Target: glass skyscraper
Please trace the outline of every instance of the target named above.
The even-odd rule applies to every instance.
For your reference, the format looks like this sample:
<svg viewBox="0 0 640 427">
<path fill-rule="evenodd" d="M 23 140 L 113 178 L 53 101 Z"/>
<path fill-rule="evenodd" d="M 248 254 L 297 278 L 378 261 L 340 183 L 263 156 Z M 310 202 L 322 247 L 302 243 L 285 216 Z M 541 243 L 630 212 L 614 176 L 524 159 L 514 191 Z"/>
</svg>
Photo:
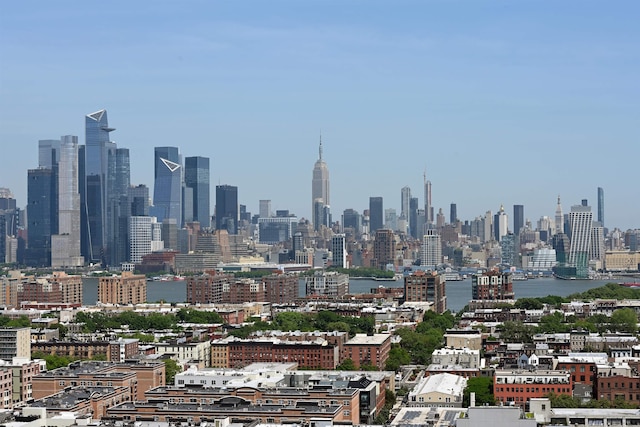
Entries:
<svg viewBox="0 0 640 427">
<path fill-rule="evenodd" d="M 221 230 L 227 230 L 229 234 L 237 234 L 238 226 L 238 187 L 227 185 L 218 185 L 216 188 L 216 229 Z"/>
<path fill-rule="evenodd" d="M 57 215 L 53 214 L 57 211 L 57 204 L 55 200 L 55 174 L 53 170 L 48 168 L 28 169 L 28 204 L 27 208 L 28 222 L 28 245 L 25 262 L 27 265 L 36 267 L 51 266 L 51 235 L 57 233 Z"/>
<path fill-rule="evenodd" d="M 603 228 L 604 226 L 605 228 L 604 219 L 604 191 L 602 187 L 598 187 L 597 190 L 597 220 Z"/>
<path fill-rule="evenodd" d="M 192 211 L 190 213 L 193 221 L 198 221 L 203 228 L 208 228 L 211 226 L 210 211 L 210 179 L 209 158 L 196 156 L 194 157 L 185 157 L 185 184 L 186 188 L 190 188 L 192 192 Z"/>
<path fill-rule="evenodd" d="M 182 160 L 177 147 L 156 147 L 154 151 L 155 172 L 154 175 L 154 207 L 152 213 L 157 219 L 159 223 L 168 218 L 175 219 L 178 227 L 182 227 Z"/>
<path fill-rule="evenodd" d="M 383 228 L 384 224 L 383 201 L 383 197 L 370 197 L 369 202 L 370 231 L 370 234 L 373 235 L 375 231 Z"/>
</svg>

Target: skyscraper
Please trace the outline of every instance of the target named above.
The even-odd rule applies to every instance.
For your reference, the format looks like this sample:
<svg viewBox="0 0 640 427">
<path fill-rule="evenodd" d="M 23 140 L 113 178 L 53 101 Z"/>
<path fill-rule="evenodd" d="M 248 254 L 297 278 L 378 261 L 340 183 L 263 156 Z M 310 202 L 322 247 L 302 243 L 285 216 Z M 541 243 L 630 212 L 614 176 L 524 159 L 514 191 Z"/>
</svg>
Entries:
<svg viewBox="0 0 640 427">
<path fill-rule="evenodd" d="M 26 255 L 25 263 L 30 266 L 40 267 L 51 265 L 51 236 L 57 233 L 57 221 L 53 213 L 57 210 L 57 206 L 55 202 L 55 175 L 52 169 L 46 168 L 28 169 L 28 204 L 27 208 L 28 222 L 28 247 Z"/>
<path fill-rule="evenodd" d="M 154 179 L 154 206 L 152 213 L 160 223 L 166 218 L 170 218 L 175 219 L 178 227 L 182 227 L 182 174 L 181 157 L 177 147 L 156 147 L 154 151 L 155 168 Z"/>
<path fill-rule="evenodd" d="M 381 197 L 370 197 L 369 204 L 370 226 L 370 232 L 372 235 L 378 230 L 383 228 L 384 223 L 383 198 Z"/>
<path fill-rule="evenodd" d="M 604 217 L 604 191 L 602 187 L 598 187 L 597 190 L 597 220 L 603 228 L 604 226 L 605 228 Z"/>
<path fill-rule="evenodd" d="M 267 218 L 271 217 L 271 200 L 260 200 L 259 203 L 259 217 L 262 218 Z"/>
<path fill-rule="evenodd" d="M 513 207 L 514 217 L 513 222 L 514 220 L 514 227 L 513 232 L 516 236 L 519 235 L 520 231 L 524 226 L 524 206 L 522 205 L 514 205 Z"/>
<path fill-rule="evenodd" d="M 57 170 L 57 211 L 58 227 L 57 234 L 53 235 L 51 244 L 52 252 L 52 267 L 56 268 L 65 267 L 78 267 L 84 264 L 80 251 L 80 195 L 78 189 L 78 137 L 68 135 L 61 137 Z"/>
<path fill-rule="evenodd" d="M 401 212 L 400 214 L 401 218 L 405 219 L 410 227 L 410 209 L 411 191 L 410 187 L 406 186 L 401 189 Z M 402 230 L 405 232 L 407 230 Z"/>
<path fill-rule="evenodd" d="M 456 223 L 458 218 L 457 215 L 457 206 L 455 203 L 451 203 L 450 208 L 450 224 L 454 224 Z"/>
<path fill-rule="evenodd" d="M 332 250 L 332 266 L 340 268 L 347 268 L 347 260 L 346 241 L 345 234 L 336 234 L 332 236 L 331 248 Z"/>
<path fill-rule="evenodd" d="M 494 216 L 494 239 L 499 242 L 503 236 L 507 235 L 508 231 L 508 216 L 504 210 L 504 206 L 501 205 L 499 212 Z"/>
<path fill-rule="evenodd" d="M 358 212 L 353 209 L 346 209 L 343 213 L 342 218 L 343 230 L 347 228 L 352 228 L 357 236 L 361 233 L 362 223 L 362 217 Z"/>
<path fill-rule="evenodd" d="M 428 229 L 424 233 L 421 251 L 421 265 L 425 266 L 433 270 L 440 264 L 442 263 L 442 250 L 441 237 L 437 231 L 433 229 Z"/>
<path fill-rule="evenodd" d="M 108 243 L 114 236 L 116 205 L 119 200 L 119 196 L 116 192 L 116 144 L 110 141 L 110 133 L 116 129 L 109 127 L 106 110 L 100 110 L 85 116 L 86 143 L 84 161 L 80 160 L 84 165 L 85 179 L 80 181 L 81 208 L 86 211 L 86 224 L 81 224 L 81 233 L 87 244 L 83 245 L 88 252 L 83 254 L 87 260 L 95 262 L 109 263 Z"/>
<path fill-rule="evenodd" d="M 315 164 L 313 169 L 312 186 L 312 216 L 315 209 L 315 204 L 318 199 L 325 205 L 330 206 L 330 196 L 329 173 L 327 165 L 324 161 L 322 156 L 323 154 L 323 148 L 321 139 L 320 137 L 319 150 L 319 157 Z"/>
<path fill-rule="evenodd" d="M 410 200 L 409 215 L 409 233 L 413 238 L 417 239 L 418 237 L 419 224 L 418 223 L 418 207 L 419 201 L 417 197 L 415 198 L 412 197 Z"/>
<path fill-rule="evenodd" d="M 593 215 L 589 206 L 578 205 L 572 206 L 569 214 L 570 228 L 571 232 L 570 245 L 568 260 L 569 265 L 576 268 L 576 278 L 588 278 L 588 268 L 589 254 L 591 249 L 591 244 Z"/>
<path fill-rule="evenodd" d="M 216 188 L 216 206 L 215 210 L 216 224 L 216 230 L 227 230 L 229 234 L 237 235 L 238 227 L 238 221 L 239 217 L 238 210 L 238 187 L 227 185 L 218 185 Z"/>
<path fill-rule="evenodd" d="M 560 195 L 558 195 L 557 201 L 557 205 L 555 213 L 555 232 L 556 234 L 563 233 L 565 232 L 564 227 L 564 218 L 561 204 L 560 199 Z"/>
<path fill-rule="evenodd" d="M 211 227 L 210 202 L 210 179 L 209 158 L 196 156 L 197 157 L 185 157 L 185 186 L 192 189 L 192 201 L 193 211 L 189 214 L 193 221 L 198 221 L 203 229 Z"/>
<path fill-rule="evenodd" d="M 424 176 L 424 182 L 425 204 L 425 224 L 432 224 L 434 221 L 434 212 L 432 204 L 432 188 L 431 181 L 426 179 L 426 170 Z"/>
</svg>

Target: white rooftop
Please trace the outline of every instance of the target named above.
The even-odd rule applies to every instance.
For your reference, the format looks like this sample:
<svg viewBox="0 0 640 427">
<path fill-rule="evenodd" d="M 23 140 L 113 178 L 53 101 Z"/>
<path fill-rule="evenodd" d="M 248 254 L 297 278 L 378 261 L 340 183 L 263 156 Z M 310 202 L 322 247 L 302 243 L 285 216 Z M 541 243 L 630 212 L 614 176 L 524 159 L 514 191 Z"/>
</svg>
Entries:
<svg viewBox="0 0 640 427">
<path fill-rule="evenodd" d="M 467 384 L 467 379 L 461 376 L 445 373 L 427 376 L 420 380 L 413 390 L 409 392 L 409 396 L 426 394 L 435 392 L 440 393 L 449 394 L 457 396 L 462 396 L 464 389 Z"/>
<path fill-rule="evenodd" d="M 379 345 L 383 344 L 386 340 L 390 339 L 391 335 L 389 334 L 375 334 L 371 335 L 363 334 L 357 334 L 346 343 L 349 345 Z"/>
</svg>

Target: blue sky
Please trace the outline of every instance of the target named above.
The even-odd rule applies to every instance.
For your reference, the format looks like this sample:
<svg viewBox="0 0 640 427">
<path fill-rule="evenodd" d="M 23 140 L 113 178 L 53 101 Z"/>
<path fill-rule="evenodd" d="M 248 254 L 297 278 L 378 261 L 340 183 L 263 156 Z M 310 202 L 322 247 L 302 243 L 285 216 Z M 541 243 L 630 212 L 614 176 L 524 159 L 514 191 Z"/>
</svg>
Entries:
<svg viewBox="0 0 640 427">
<path fill-rule="evenodd" d="M 639 3 L 634 1 L 364 1 L 311 1 L 3 2 L 0 15 L 0 145 L 5 162 L 0 170 L 0 186 L 12 188 L 21 206 L 26 204 L 26 169 L 37 166 L 37 141 L 74 133 L 84 142 L 84 115 L 106 107 L 115 143 L 132 151 L 132 183 L 153 184 L 153 146 L 177 145 L 185 156 L 201 155 L 211 157 L 212 184 L 238 185 L 240 202 L 257 214 L 259 199 L 272 199 L 273 209 L 288 209 L 305 218 L 310 215 L 311 177 L 320 131 L 331 176 L 331 206 L 336 220 L 345 208 L 366 209 L 370 196 L 384 196 L 384 207 L 400 209 L 400 189 L 408 184 L 423 204 L 422 177 L 425 168 L 433 186 L 433 204 L 448 216 L 449 203 L 456 202 L 460 219 L 472 219 L 504 204 L 510 214 L 513 204 L 525 204 L 525 216 L 535 222 L 542 215 L 553 216 L 557 194 L 561 195 L 565 211 L 585 197 L 595 207 L 597 186 L 605 188 L 607 227 L 640 228 L 640 50 Z"/>
</svg>

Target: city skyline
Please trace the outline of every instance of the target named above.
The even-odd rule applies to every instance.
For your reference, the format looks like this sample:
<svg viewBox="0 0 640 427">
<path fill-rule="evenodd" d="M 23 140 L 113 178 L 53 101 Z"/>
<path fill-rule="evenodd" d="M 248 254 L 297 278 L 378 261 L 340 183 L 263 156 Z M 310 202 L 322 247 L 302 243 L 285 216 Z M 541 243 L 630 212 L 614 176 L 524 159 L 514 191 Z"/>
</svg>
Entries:
<svg viewBox="0 0 640 427">
<path fill-rule="evenodd" d="M 210 157 L 211 187 L 222 183 L 239 187 L 240 202 L 257 214 L 259 199 L 270 199 L 274 209 L 288 209 L 299 217 L 311 218 L 309 199 L 309 172 L 317 155 L 318 134 L 322 129 L 324 158 L 331 172 L 331 210 L 336 221 L 345 209 L 365 210 L 370 197 L 383 196 L 384 206 L 400 212 L 400 189 L 408 185 L 424 207 L 422 192 L 424 167 L 432 186 L 432 206 L 436 212 L 455 203 L 459 220 L 471 219 L 502 206 L 524 205 L 525 217 L 534 223 L 543 215 L 553 217 L 556 195 L 561 194 L 565 212 L 585 197 L 596 213 L 598 186 L 606 191 L 606 228 L 637 228 L 640 215 L 636 168 L 626 160 L 640 156 L 635 119 L 638 115 L 638 32 L 631 18 L 639 6 L 627 1 L 612 7 L 588 2 L 555 4 L 553 18 L 530 4 L 502 6 L 480 0 L 461 8 L 437 2 L 413 3 L 406 9 L 361 3 L 291 6 L 280 16 L 258 2 L 250 13 L 230 5 L 201 5 L 197 14 L 170 3 L 153 8 L 116 2 L 108 11 L 97 11 L 86 5 L 44 5 L 36 10 L 12 3 L 3 10 L 0 47 L 3 69 L 0 79 L 0 144 L 9 160 L 0 177 L 1 186 L 11 188 L 21 208 L 26 206 L 27 170 L 37 167 L 37 141 L 60 135 L 79 135 L 79 144 L 84 144 L 84 115 L 105 108 L 117 130 L 109 135 L 112 141 L 131 150 L 131 184 L 147 184 L 153 193 L 153 147 L 177 145 L 183 155 Z M 58 32 L 43 31 L 52 19 L 61 24 Z M 97 59 L 109 51 L 112 68 Z M 74 19 L 105 15 L 112 19 Z"/>
</svg>

